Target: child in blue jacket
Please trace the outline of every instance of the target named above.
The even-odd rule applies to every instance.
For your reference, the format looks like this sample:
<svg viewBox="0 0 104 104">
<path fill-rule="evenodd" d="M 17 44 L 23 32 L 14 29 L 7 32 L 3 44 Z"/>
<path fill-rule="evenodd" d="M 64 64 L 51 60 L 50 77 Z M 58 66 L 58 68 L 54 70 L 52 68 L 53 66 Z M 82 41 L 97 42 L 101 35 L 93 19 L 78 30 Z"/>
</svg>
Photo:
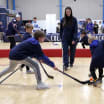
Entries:
<svg viewBox="0 0 104 104">
<path fill-rule="evenodd" d="M 90 18 L 88 19 L 88 23 L 86 27 L 86 32 L 89 33 L 93 34 L 94 30 L 94 26 Z"/>
<path fill-rule="evenodd" d="M 26 29 L 26 31 L 24 35 L 23 36 L 23 41 L 24 41 L 32 37 L 32 33 L 33 27 L 31 23 L 27 23 L 25 27 Z M 27 72 L 31 72 L 28 66 L 26 66 L 26 70 Z M 26 64 L 24 64 L 22 64 L 21 67 L 21 72 L 23 68 L 25 65 Z"/>
<path fill-rule="evenodd" d="M 88 41 L 88 37 L 85 31 L 82 31 L 81 33 L 81 37 L 80 41 L 82 45 L 82 46 L 85 50 L 86 47 L 84 47 L 89 45 Z"/>
<path fill-rule="evenodd" d="M 103 73 L 104 61 L 104 40 L 100 42 L 97 40 L 96 40 L 94 36 L 91 36 L 88 41 L 89 41 L 90 45 L 91 55 L 92 53 L 92 58 L 90 66 L 90 70 L 91 76 L 93 77 L 95 84 L 94 82 L 95 87 L 100 81 L 101 84 L 102 80 Z M 97 78 L 95 71 L 96 73 L 96 69 L 100 70 L 99 71 L 99 78 Z"/>
<path fill-rule="evenodd" d="M 40 31 L 36 31 L 33 35 L 34 37 L 24 41 L 13 48 L 10 52 L 9 56 L 10 62 L 9 67 L 4 70 L 0 73 L 0 77 L 1 77 L 14 70 L 18 64 L 24 64 L 32 68 L 34 72 L 37 82 L 37 89 L 45 89 L 50 88 L 42 82 L 42 80 L 39 66 L 37 62 L 38 61 L 33 61 L 31 57 L 33 57 L 40 61 L 45 63 L 46 64 L 50 66 L 56 70 L 57 70 L 57 69 L 54 63 L 46 56 L 44 54 L 42 51 L 40 44 L 41 41 L 42 43 L 45 39 L 45 35 L 44 33 Z"/>
</svg>

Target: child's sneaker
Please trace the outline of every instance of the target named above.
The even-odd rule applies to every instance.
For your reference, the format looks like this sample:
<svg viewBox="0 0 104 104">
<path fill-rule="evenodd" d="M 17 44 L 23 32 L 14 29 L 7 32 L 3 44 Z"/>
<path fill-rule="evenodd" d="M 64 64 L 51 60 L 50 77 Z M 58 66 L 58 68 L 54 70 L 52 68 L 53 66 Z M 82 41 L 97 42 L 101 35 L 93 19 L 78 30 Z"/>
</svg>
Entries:
<svg viewBox="0 0 104 104">
<path fill-rule="evenodd" d="M 95 87 L 96 87 L 102 84 L 102 80 L 101 79 L 99 79 L 97 80 L 93 83 L 94 88 Z"/>
<path fill-rule="evenodd" d="M 37 89 L 40 90 L 45 89 L 49 89 L 50 87 L 42 82 L 41 82 L 37 85 Z"/>
<path fill-rule="evenodd" d="M 70 68 L 74 67 L 73 66 L 73 64 L 70 64 Z"/>
<path fill-rule="evenodd" d="M 29 74 L 34 73 L 29 69 L 28 71 L 26 68 L 26 73 Z"/>
<path fill-rule="evenodd" d="M 68 67 L 67 66 L 63 66 L 63 71 L 68 71 Z"/>
</svg>

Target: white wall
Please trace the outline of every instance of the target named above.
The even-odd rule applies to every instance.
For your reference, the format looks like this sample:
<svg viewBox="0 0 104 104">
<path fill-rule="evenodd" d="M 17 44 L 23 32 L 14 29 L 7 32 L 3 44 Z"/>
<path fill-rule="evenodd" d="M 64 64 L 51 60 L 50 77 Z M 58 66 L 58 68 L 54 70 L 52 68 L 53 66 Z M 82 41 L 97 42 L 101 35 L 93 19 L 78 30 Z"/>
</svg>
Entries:
<svg viewBox="0 0 104 104">
<path fill-rule="evenodd" d="M 71 6 L 73 10 L 73 14 L 79 19 L 82 19 L 90 17 L 90 18 L 95 19 L 102 19 L 103 10 L 103 6 L 102 3 L 103 5 L 103 0 L 76 0 L 76 2 L 73 1 L 75 0 L 63 0 L 63 4 L 64 8 L 67 6 Z M 63 12 L 64 14 L 64 11 Z"/>
<path fill-rule="evenodd" d="M 44 20 L 46 18 L 46 14 L 51 14 L 49 13 L 56 14 L 57 14 L 57 19 L 59 16 L 59 8 L 57 7 L 59 0 L 16 0 L 16 6 L 17 10 L 18 10 L 22 11 L 23 15 L 23 19 L 31 19 L 35 16 L 38 17 L 39 20 Z"/>
<path fill-rule="evenodd" d="M 45 20 L 45 15 L 49 13 L 49 14 L 52 13 L 57 15 L 57 19 L 59 19 L 59 9 L 58 4 L 59 6 L 59 0 L 16 0 L 16 8 L 22 11 L 23 15 L 23 19 L 31 19 L 35 16 L 38 17 L 39 20 Z M 63 16 L 64 14 L 64 8 L 67 6 L 71 6 L 73 10 L 74 15 L 79 19 L 83 19 L 89 17 L 93 19 L 102 19 L 103 6 L 102 8 L 102 6 L 103 0 L 77 0 L 75 3 L 74 0 L 63 0 Z"/>
<path fill-rule="evenodd" d="M 5 7 L 6 9 L 6 0 L 0 0 L 0 7 Z"/>
<path fill-rule="evenodd" d="M 5 7 L 6 9 L 7 4 L 6 0 L 0 0 L 0 7 Z M 8 0 L 8 5 L 9 9 L 12 9 L 13 7 L 13 3 L 12 5 L 13 1 L 14 0 Z"/>
</svg>

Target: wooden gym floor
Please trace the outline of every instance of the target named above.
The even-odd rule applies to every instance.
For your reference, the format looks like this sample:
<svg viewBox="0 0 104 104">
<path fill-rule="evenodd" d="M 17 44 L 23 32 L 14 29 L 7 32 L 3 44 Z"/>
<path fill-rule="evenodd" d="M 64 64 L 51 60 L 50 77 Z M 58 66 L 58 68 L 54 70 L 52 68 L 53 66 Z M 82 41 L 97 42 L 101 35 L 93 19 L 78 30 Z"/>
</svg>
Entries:
<svg viewBox="0 0 104 104">
<path fill-rule="evenodd" d="M 47 70 L 49 74 L 53 75 L 55 77 L 54 80 L 51 80 L 47 78 L 41 68 L 41 72 L 43 80 L 43 81 L 51 86 L 51 88 L 47 90 L 37 91 L 35 85 L 36 85 L 36 81 L 34 77 L 34 74 L 26 74 L 25 69 L 25 67 L 23 72 L 18 71 L 1 85 L 0 86 L 0 104 L 104 104 L 104 83 L 101 88 L 97 88 L 90 86 L 86 85 L 82 85 L 65 76 L 64 76 L 58 72 L 53 70 L 45 65 L 44 65 Z M 73 68 L 70 69 L 67 73 L 83 81 L 88 79 L 89 67 L 90 62 L 90 58 L 76 58 L 75 64 Z M 6 58 L 1 58 L 0 61 L 0 71 L 7 67 L 9 63 L 9 60 Z M 56 64 L 57 67 L 61 69 L 62 69 L 62 58 L 51 58 Z M 1 78 L 0 80 L 2 80 Z"/>
</svg>

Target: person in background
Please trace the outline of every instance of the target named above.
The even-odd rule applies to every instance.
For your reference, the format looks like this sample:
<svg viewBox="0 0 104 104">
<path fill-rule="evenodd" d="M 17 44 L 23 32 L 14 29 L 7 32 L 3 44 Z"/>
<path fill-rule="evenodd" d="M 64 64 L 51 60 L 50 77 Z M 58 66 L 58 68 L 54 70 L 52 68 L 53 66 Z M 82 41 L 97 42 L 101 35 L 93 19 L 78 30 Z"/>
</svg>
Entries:
<svg viewBox="0 0 104 104">
<path fill-rule="evenodd" d="M 26 32 L 23 36 L 23 41 L 28 39 L 32 37 L 32 33 L 33 27 L 31 23 L 27 23 L 25 27 L 26 28 Z M 26 66 L 26 70 L 28 72 L 26 73 L 31 72 L 28 66 Z M 22 64 L 21 67 L 20 71 L 21 70 L 22 72 L 22 70 L 25 65 L 26 64 Z"/>
<path fill-rule="evenodd" d="M 103 22 L 99 21 L 99 29 L 98 33 L 101 34 L 102 32 L 102 23 Z"/>
<path fill-rule="evenodd" d="M 104 20 L 101 27 L 102 33 L 104 33 Z"/>
<path fill-rule="evenodd" d="M 86 47 L 84 47 L 89 45 L 88 41 L 88 37 L 85 31 L 82 31 L 81 33 L 81 37 L 80 41 L 82 45 L 82 46 L 85 50 Z"/>
<path fill-rule="evenodd" d="M 40 28 L 37 22 L 37 17 L 34 17 L 32 22 L 33 28 L 33 32 L 37 32 L 35 31 L 40 30 Z"/>
<path fill-rule="evenodd" d="M 84 31 L 85 31 L 88 23 L 88 17 L 85 22 L 84 22 L 82 26 L 83 30 Z"/>
<path fill-rule="evenodd" d="M 70 7 L 66 7 L 65 10 L 65 15 L 63 19 L 61 20 L 60 35 L 60 36 L 62 40 L 63 55 L 63 70 L 66 71 L 68 70 L 69 64 L 69 46 L 70 48 L 70 67 L 73 67 L 75 55 L 77 42 L 78 28 L 77 19 L 73 16 L 72 9 Z"/>
<path fill-rule="evenodd" d="M 98 34 L 99 25 L 98 25 L 96 21 L 94 21 L 94 33 L 97 34 Z"/>
<path fill-rule="evenodd" d="M 89 33 L 93 34 L 94 30 L 94 28 L 93 30 L 94 26 L 91 19 L 89 17 L 88 19 L 88 23 L 86 27 L 86 32 Z"/>
<path fill-rule="evenodd" d="M 21 20 L 20 15 L 17 14 L 15 19 L 14 19 L 8 24 L 8 28 L 6 32 L 6 34 L 10 42 L 10 49 L 12 49 L 16 44 L 15 38 L 14 38 L 16 33 L 18 33 L 18 35 L 22 37 L 23 36 L 19 33 L 18 32 L 17 27 L 17 23 Z"/>
<path fill-rule="evenodd" d="M 2 21 L 0 21 L 0 41 L 3 41 L 3 37 L 4 29 Z"/>
<path fill-rule="evenodd" d="M 56 32 L 59 33 L 60 33 L 60 23 L 58 23 L 56 28 Z"/>
</svg>

